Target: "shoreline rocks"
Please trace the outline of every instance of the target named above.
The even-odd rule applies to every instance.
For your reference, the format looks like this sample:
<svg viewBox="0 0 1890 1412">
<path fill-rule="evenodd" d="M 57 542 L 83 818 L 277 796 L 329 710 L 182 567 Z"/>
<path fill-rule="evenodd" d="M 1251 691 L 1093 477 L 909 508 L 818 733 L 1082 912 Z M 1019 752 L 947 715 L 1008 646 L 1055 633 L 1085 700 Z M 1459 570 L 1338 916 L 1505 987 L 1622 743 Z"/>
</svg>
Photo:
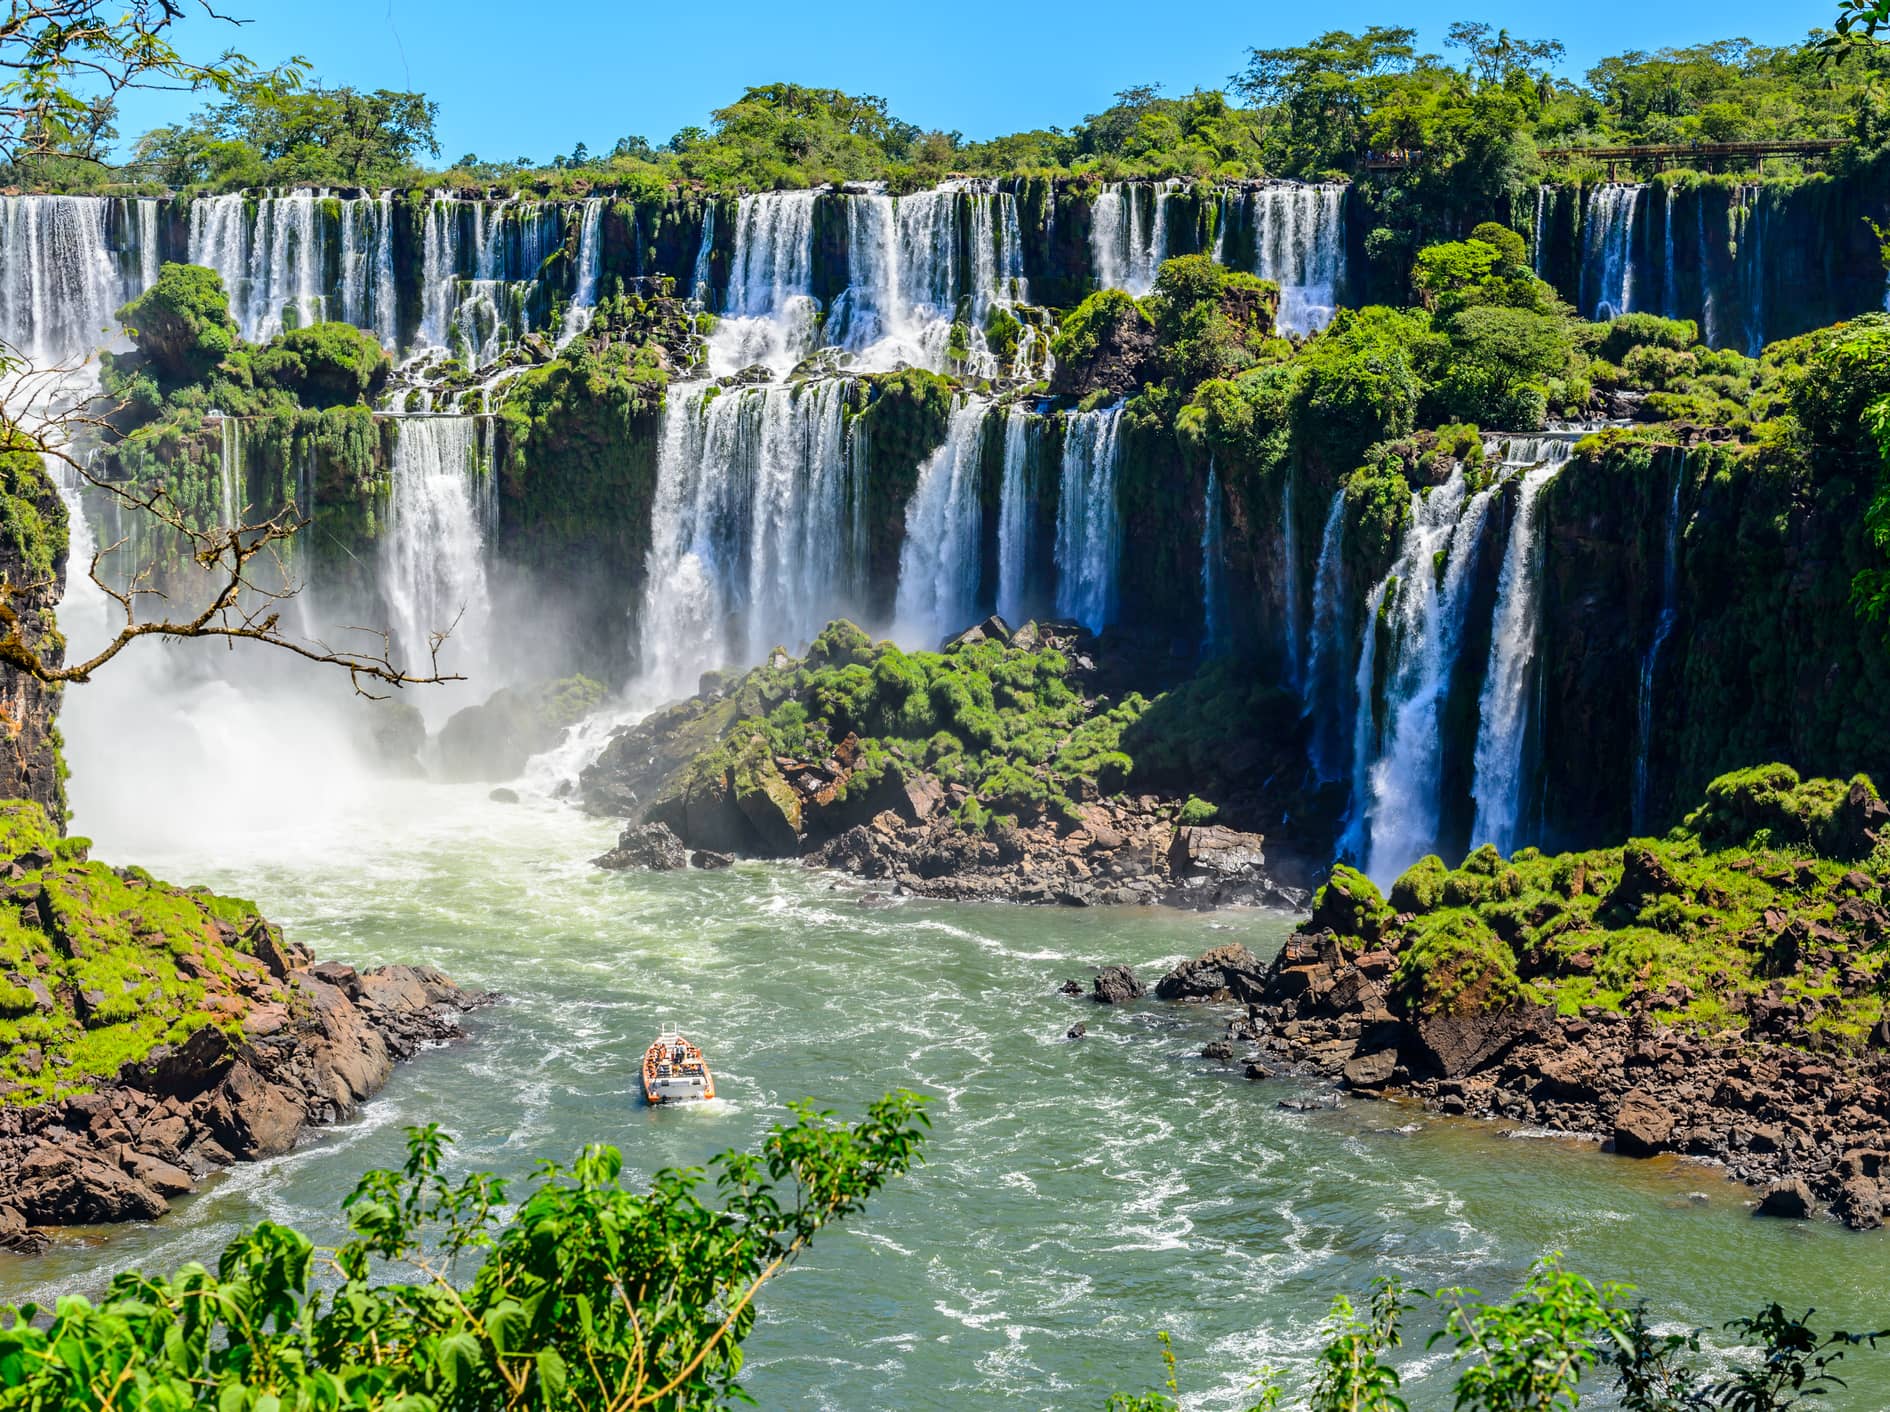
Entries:
<svg viewBox="0 0 1890 1412">
<path fill-rule="evenodd" d="M 1671 996 L 1636 994 L 1621 1011 L 1585 1006 L 1578 1015 L 1558 1015 L 1550 1007 L 1520 1007 L 1476 1015 L 1416 1016 L 1395 1011 L 1388 953 L 1350 950 L 1332 932 L 1296 932 L 1254 985 L 1252 972 L 1222 947 L 1177 967 L 1155 985 L 1160 998 L 1244 1005 L 1229 1029 L 1254 1047 L 1250 1076 L 1264 1076 L 1281 1061 L 1363 1098 L 1413 1098 L 1437 1113 L 1511 1121 L 1591 1139 L 1624 1159 L 1673 1154 L 1718 1165 L 1754 1191 L 1759 1214 L 1802 1219 L 1826 1210 L 1855 1229 L 1882 1225 L 1890 1175 L 1890 1053 L 1879 1047 L 1852 1054 L 1813 1054 L 1769 1036 L 1726 1032 L 1712 1035 L 1662 1021 L 1656 1013 Z"/>
<path fill-rule="evenodd" d="M 311 965 L 307 953 L 286 946 L 273 991 L 286 999 L 256 1000 L 235 1032 L 204 1025 L 178 1045 L 160 1045 L 89 1092 L 28 1106 L 0 1107 L 0 1248 L 33 1254 L 46 1246 L 50 1227 L 156 1219 L 212 1171 L 290 1151 L 308 1130 L 348 1118 L 389 1079 L 394 1064 L 428 1047 L 463 1037 L 457 1016 L 497 997 L 464 991 L 442 973 L 425 966 L 386 966 L 361 972 L 337 961 Z"/>
</svg>

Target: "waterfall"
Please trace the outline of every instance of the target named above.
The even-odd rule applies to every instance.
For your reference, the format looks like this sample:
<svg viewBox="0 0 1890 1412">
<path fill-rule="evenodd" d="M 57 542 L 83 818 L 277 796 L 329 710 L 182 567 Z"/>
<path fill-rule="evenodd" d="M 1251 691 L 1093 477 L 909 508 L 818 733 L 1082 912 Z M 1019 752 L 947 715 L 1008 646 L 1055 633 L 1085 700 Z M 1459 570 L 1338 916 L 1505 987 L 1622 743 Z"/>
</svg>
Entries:
<svg viewBox="0 0 1890 1412">
<path fill-rule="evenodd" d="M 422 232 L 421 343 L 454 351 L 472 367 L 488 363 L 532 327 L 540 294 L 539 273 L 565 242 L 564 208 L 556 203 L 505 198 L 497 201 L 469 200 L 436 191 L 429 202 Z"/>
<path fill-rule="evenodd" d="M 241 419 L 225 415 L 220 422 L 219 491 L 219 525 L 225 528 L 238 527 L 247 513 L 243 458 Z"/>
<path fill-rule="evenodd" d="M 1706 201 L 1702 197 L 1696 200 L 1697 241 L 1702 303 L 1701 332 L 1703 340 L 1708 347 L 1718 347 L 1717 304 L 1714 291 L 1705 218 Z"/>
<path fill-rule="evenodd" d="M 1474 560 L 1491 496 L 1489 489 L 1468 497 L 1464 473 L 1458 467 L 1446 484 L 1416 498 L 1399 559 L 1391 571 L 1386 623 L 1390 653 L 1385 690 L 1383 747 L 1368 772 L 1368 874 L 1386 884 L 1435 845 L 1441 805 L 1440 773 L 1444 707 L 1456 661 Z"/>
<path fill-rule="evenodd" d="M 1004 430 L 998 534 L 998 585 L 995 611 L 1014 627 L 1026 620 L 1030 554 L 1035 528 L 1036 489 L 1030 457 L 1030 418 L 1021 406 L 1013 406 L 1007 411 Z"/>
<path fill-rule="evenodd" d="M 1680 502 L 1687 464 L 1686 452 L 1679 454 L 1666 512 L 1663 543 L 1661 606 L 1654 633 L 1641 661 L 1637 707 L 1636 756 L 1631 826 L 1638 835 L 1648 826 L 1650 786 L 1649 763 L 1653 730 L 1653 706 L 1661 655 L 1674 627 L 1678 609 Z"/>
<path fill-rule="evenodd" d="M 1345 492 L 1342 486 L 1332 497 L 1322 531 L 1320 551 L 1315 573 L 1313 612 L 1305 710 L 1312 719 L 1311 760 L 1316 777 L 1323 782 L 1340 778 L 1340 724 L 1344 715 L 1345 620 L 1343 543 Z"/>
<path fill-rule="evenodd" d="M 754 663 L 777 643 L 793 648 L 807 643 L 834 615 L 854 610 L 853 594 L 862 577 L 858 459 L 848 448 L 843 413 L 852 383 L 840 378 L 800 384 L 671 394 L 663 422 L 642 615 L 638 633 L 641 674 L 648 689 L 669 697 L 694 691 L 701 671 Z"/>
<path fill-rule="evenodd" d="M 1599 321 L 1632 311 L 1634 294 L 1632 234 L 1643 187 L 1609 183 L 1593 189 L 1588 202 L 1584 233 L 1584 255 L 1582 271 L 1583 306 Z"/>
<path fill-rule="evenodd" d="M 397 343 L 397 299 L 394 281 L 391 231 L 393 218 L 391 195 L 384 193 L 374 201 L 351 200 L 340 203 L 341 258 L 339 316 L 344 321 L 374 333 L 385 348 Z"/>
<path fill-rule="evenodd" d="M 1150 208 L 1145 217 L 1137 184 L 1106 183 L 1092 205 L 1090 240 L 1092 258 L 1099 287 L 1125 290 L 1138 298 L 1151 291 L 1168 246 L 1167 203 L 1179 182 L 1170 180 L 1149 185 Z"/>
<path fill-rule="evenodd" d="M 417 415 L 399 417 L 382 545 L 381 585 L 391 617 L 396 660 L 416 675 L 428 673 L 430 634 L 451 631 L 439 657 L 440 670 L 472 676 L 487 666 L 484 653 L 489 613 L 484 557 L 494 509 L 491 477 L 478 455 L 476 417 Z M 481 698 L 494 687 L 483 679 L 475 686 Z"/>
<path fill-rule="evenodd" d="M 1675 187 L 1669 183 L 1664 190 L 1662 301 L 1663 316 L 1670 318 L 1679 318 L 1679 301 L 1676 271 L 1674 230 L 1674 209 Z"/>
<path fill-rule="evenodd" d="M 1763 350 L 1765 342 L 1765 262 L 1764 255 L 1767 202 L 1765 187 L 1746 184 L 1740 188 L 1738 196 L 1737 241 L 1735 257 L 1739 272 L 1745 315 L 1747 356 L 1758 357 Z"/>
<path fill-rule="evenodd" d="M 1489 656 L 1479 703 L 1479 729 L 1475 750 L 1473 844 L 1492 843 L 1506 856 L 1520 846 L 1519 830 L 1526 786 L 1525 751 L 1539 624 L 1539 590 L 1541 550 L 1535 525 L 1535 509 L 1540 492 L 1567 461 L 1567 441 L 1545 443 L 1542 463 L 1522 472 L 1498 585 Z"/>
<path fill-rule="evenodd" d="M 1546 279 L 1548 222 L 1554 188 L 1541 184 L 1537 188 L 1533 229 L 1532 266 L 1537 277 Z"/>
<path fill-rule="evenodd" d="M 1096 633 L 1115 620 L 1119 534 L 1115 489 L 1121 407 L 1071 415 L 1067 417 L 1056 529 L 1056 562 L 1059 574 L 1055 609 L 1060 617 L 1077 621 Z"/>
<path fill-rule="evenodd" d="M 325 223 L 321 217 L 321 205 L 328 193 L 303 189 L 286 195 L 254 198 L 238 193 L 193 200 L 189 212 L 189 261 L 218 270 L 229 296 L 231 314 L 245 340 L 262 343 L 287 328 L 304 326 L 324 318 Z"/>
<path fill-rule="evenodd" d="M 1279 329 L 1304 335 L 1322 328 L 1332 319 L 1344 261 L 1343 206 L 1346 187 L 1340 184 L 1268 183 L 1252 193 L 1256 258 L 1255 273 L 1280 285 Z"/>
<path fill-rule="evenodd" d="M 691 298 L 706 306 L 713 300 L 712 262 L 714 246 L 716 201 L 712 197 L 705 200 L 700 240 L 691 278 Z"/>
<path fill-rule="evenodd" d="M 95 198 L 60 196 L 0 196 L 0 339 L 11 353 L 40 368 L 82 360 L 111 341 L 116 329 L 114 310 L 137 291 L 108 248 L 108 202 Z"/>
<path fill-rule="evenodd" d="M 970 400 L 952 411 L 945 442 L 922 465 L 914 491 L 908 503 L 895 608 L 895 633 L 901 640 L 928 649 L 970 624 L 976 616 L 980 563 L 982 433 L 988 404 Z"/>
<path fill-rule="evenodd" d="M 813 350 L 819 307 L 813 296 L 813 217 L 817 191 L 751 193 L 738 199 L 734 248 L 722 314 L 708 343 L 711 374 L 723 376 L 760 362 L 781 376 Z"/>
<path fill-rule="evenodd" d="M 603 200 L 591 197 L 583 202 L 577 263 L 577 284 L 567 310 L 559 343 L 563 344 L 587 331 L 594 315 L 601 264 L 601 243 L 600 234 Z"/>
<path fill-rule="evenodd" d="M 966 372 L 991 378 L 1000 372 L 984 341 L 984 319 L 993 307 L 1013 303 L 1024 294 L 1022 248 L 1013 195 L 966 181 L 949 181 L 932 190 L 894 198 L 878 192 L 845 195 L 849 284 L 834 302 L 823 331 L 824 343 L 858 354 L 857 366 L 886 369 L 904 362 L 944 371 L 952 360 L 953 323 L 963 315 L 967 325 Z"/>
<path fill-rule="evenodd" d="M 1210 460 L 1203 512 L 1203 527 L 1200 544 L 1202 562 L 1201 579 L 1204 618 L 1203 653 L 1215 656 L 1224 646 L 1225 627 L 1224 623 L 1225 603 L 1223 548 L 1223 517 L 1220 486 L 1216 469 Z"/>
</svg>

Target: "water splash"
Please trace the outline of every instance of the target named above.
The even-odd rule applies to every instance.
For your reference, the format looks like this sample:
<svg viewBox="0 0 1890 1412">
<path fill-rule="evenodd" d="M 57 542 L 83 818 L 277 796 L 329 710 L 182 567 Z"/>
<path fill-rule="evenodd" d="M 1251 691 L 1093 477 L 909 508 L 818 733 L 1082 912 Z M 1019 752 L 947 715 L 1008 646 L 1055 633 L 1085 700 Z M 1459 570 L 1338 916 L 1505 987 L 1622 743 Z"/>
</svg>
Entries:
<svg viewBox="0 0 1890 1412">
<path fill-rule="evenodd" d="M 486 678 L 490 609 L 485 568 L 485 547 L 496 518 L 496 487 L 479 454 L 477 417 L 418 415 L 399 417 L 391 475 L 392 484 L 382 536 L 381 588 L 390 613 L 396 659 L 416 674 L 429 672 L 431 635 L 450 631 L 437 659 L 441 672 L 460 672 L 475 680 L 468 689 L 481 696 L 498 684 Z M 421 701 L 440 709 L 465 699 L 465 692 L 426 692 Z"/>
</svg>

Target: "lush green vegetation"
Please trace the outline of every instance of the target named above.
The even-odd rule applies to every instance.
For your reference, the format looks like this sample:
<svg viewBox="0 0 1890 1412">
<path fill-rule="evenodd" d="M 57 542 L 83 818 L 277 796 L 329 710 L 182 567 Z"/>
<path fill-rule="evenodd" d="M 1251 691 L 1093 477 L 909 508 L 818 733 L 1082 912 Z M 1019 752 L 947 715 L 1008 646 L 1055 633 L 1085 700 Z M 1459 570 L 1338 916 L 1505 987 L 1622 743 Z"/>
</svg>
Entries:
<svg viewBox="0 0 1890 1412">
<path fill-rule="evenodd" d="M 723 191 L 879 179 L 905 189 L 934 183 L 949 173 L 1308 178 L 1354 174 L 1373 153 L 1415 155 L 1411 168 L 1390 181 L 1387 230 L 1400 226 L 1396 206 L 1413 198 L 1471 208 L 1540 170 L 1538 148 L 1813 137 L 1849 138 L 1870 149 L 1890 135 L 1890 107 L 1882 82 L 1890 61 L 1874 46 L 1850 45 L 1835 66 L 1814 46 L 1767 47 L 1736 39 L 1606 57 L 1577 78 L 1561 72 L 1562 46 L 1465 21 L 1449 27 L 1445 55 L 1421 52 L 1413 29 L 1374 26 L 1359 34 L 1334 30 L 1296 46 L 1251 50 L 1227 88 L 1166 97 L 1158 84 L 1134 85 L 1076 124 L 975 140 L 901 121 L 884 99 L 783 82 L 760 85 L 664 141 L 628 135 L 605 147 L 580 142 L 550 163 L 466 153 L 439 172 L 418 165 L 437 156 L 437 106 L 418 93 L 241 81 L 189 121 L 143 134 L 120 170 L 95 163 L 117 137 L 109 108 L 56 132 L 55 140 L 14 163 L 12 181 L 77 189 L 114 183 L 189 188 L 316 182 L 335 185 L 528 184 L 569 191 L 601 186 L 633 190 L 688 182 Z"/>
<path fill-rule="evenodd" d="M 1423 1349 L 1447 1348 L 1454 1373 L 1452 1406 L 1459 1412 L 1564 1412 L 1600 1391 L 1624 1412 L 1775 1412 L 1804 1407 L 1844 1386 L 1841 1366 L 1848 1354 L 1890 1336 L 1884 1333 L 1819 1333 L 1810 1323 L 1813 1310 L 1796 1317 L 1774 1303 L 1726 1325 L 1736 1349 L 1729 1357 L 1703 1354 L 1705 1331 L 1663 1332 L 1650 1326 L 1647 1308 L 1633 1301 L 1634 1287 L 1619 1283 L 1597 1285 L 1550 1257 L 1536 1264 L 1509 1299 L 1489 1300 L 1476 1290 L 1457 1286 L 1414 1298 L 1398 1281 L 1380 1279 L 1363 1310 L 1341 1294 L 1321 1329 L 1308 1388 L 1292 1402 L 1270 1373 L 1262 1369 L 1250 1412 L 1409 1412 L 1395 1355 L 1404 1345 L 1406 1317 L 1428 1304 L 1440 1316 Z M 1165 1374 L 1161 1387 L 1139 1394 L 1116 1394 L 1107 1412 L 1180 1412 L 1181 1367 L 1166 1333 L 1159 1336 Z"/>
<path fill-rule="evenodd" d="M 413 1412 L 484 1409 L 647 1408 L 669 1412 L 741 1404 L 742 1343 L 756 1320 L 755 1296 L 830 1226 L 852 1216 L 888 1182 L 920 1161 L 925 1115 L 917 1096 L 895 1092 L 850 1125 L 803 1104 L 752 1153 L 724 1152 L 703 1169 L 659 1171 L 646 1193 L 625 1191 L 615 1148 L 590 1146 L 568 1167 L 549 1162 L 516 1205 L 500 1179 L 478 1172 L 452 1183 L 441 1173 L 450 1140 L 435 1127 L 411 1130 L 405 1167 L 366 1173 L 344 1203 L 351 1239 L 322 1251 L 296 1230 L 265 1221 L 228 1244 L 212 1271 L 194 1263 L 167 1277 L 125 1272 L 96 1303 L 81 1296 L 0 1312 L 0 1408 L 51 1412 L 55 1409 L 401 1408 Z"/>
<path fill-rule="evenodd" d="M 1870 875 L 1890 861 L 1890 838 L 1881 845 L 1865 822 L 1878 797 L 1870 781 L 1801 780 L 1788 766 L 1768 765 L 1721 776 L 1708 787 L 1702 804 L 1665 837 L 1634 840 L 1622 847 L 1549 855 L 1531 847 L 1506 859 L 1486 844 L 1453 868 L 1431 855 L 1398 878 L 1386 901 L 1361 873 L 1338 868 L 1314 902 L 1314 915 L 1359 951 L 1387 945 L 1398 955 L 1394 992 L 1407 1014 L 1468 1013 L 1528 1002 L 1553 1004 L 1566 1014 L 1591 1004 L 1617 1009 L 1636 993 L 1650 996 L 1661 1020 L 1715 1029 L 1746 1025 L 1749 999 L 1767 993 L 1812 1008 L 1811 1042 L 1855 1045 L 1884 1015 L 1885 948 Z"/>
<path fill-rule="evenodd" d="M 206 1025 L 239 1033 L 243 1015 L 259 1000 L 290 1003 L 290 994 L 258 957 L 280 943 L 251 903 L 164 885 L 137 868 L 117 869 L 87 860 L 88 840 L 62 837 L 38 806 L 24 801 L 0 801 L 0 852 L 21 870 L 13 885 L 32 905 L 0 908 L 0 1103 L 31 1104 L 89 1091 L 161 1043 L 178 1043 Z"/>
</svg>

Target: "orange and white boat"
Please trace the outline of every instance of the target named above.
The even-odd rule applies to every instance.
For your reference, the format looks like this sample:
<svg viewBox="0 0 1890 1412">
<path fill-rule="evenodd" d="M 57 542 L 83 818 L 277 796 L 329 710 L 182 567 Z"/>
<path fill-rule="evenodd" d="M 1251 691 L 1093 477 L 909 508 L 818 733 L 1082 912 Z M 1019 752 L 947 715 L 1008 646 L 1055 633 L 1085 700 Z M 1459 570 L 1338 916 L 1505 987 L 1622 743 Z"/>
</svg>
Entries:
<svg viewBox="0 0 1890 1412">
<path fill-rule="evenodd" d="M 643 1061 L 643 1083 L 648 1102 L 653 1105 L 713 1099 L 715 1095 L 714 1080 L 700 1049 L 685 1039 L 675 1026 L 667 1026 L 647 1049 Z"/>
</svg>

